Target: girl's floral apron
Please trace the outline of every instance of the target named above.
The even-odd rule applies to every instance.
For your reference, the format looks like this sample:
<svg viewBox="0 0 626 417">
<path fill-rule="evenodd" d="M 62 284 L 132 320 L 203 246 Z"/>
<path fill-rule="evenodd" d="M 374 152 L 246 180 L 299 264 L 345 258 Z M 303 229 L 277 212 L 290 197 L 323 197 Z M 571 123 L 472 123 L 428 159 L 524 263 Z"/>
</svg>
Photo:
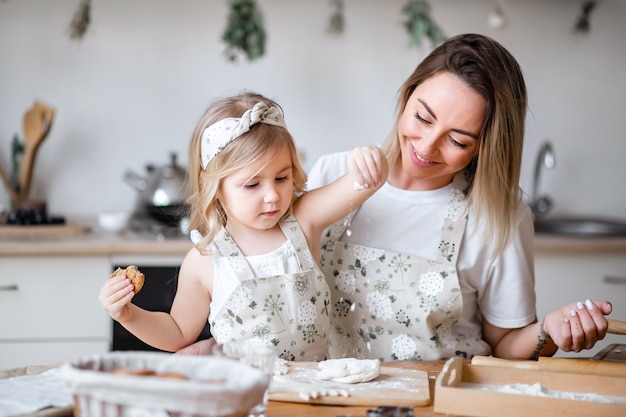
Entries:
<svg viewBox="0 0 626 417">
<path fill-rule="evenodd" d="M 456 268 L 458 253 L 467 220 L 465 195 L 462 190 L 465 181 L 462 175 L 457 175 L 453 185 L 436 258 L 432 260 L 339 241 L 355 212 L 347 220 L 333 225 L 322 243 L 321 265 L 331 288 L 332 298 L 329 354 L 331 358 L 351 357 L 362 358 L 377 358 L 384 361 L 401 360 L 432 360 L 458 356 L 469 357 L 486 354 L 491 350 L 483 340 L 456 333 L 455 326 L 462 314 L 463 304 Z"/>
<path fill-rule="evenodd" d="M 292 243 L 302 272 L 294 274 L 255 278 L 253 271 L 231 236 L 223 228 L 213 241 L 221 254 L 230 258 L 228 263 L 239 281 L 234 290 L 210 323 L 212 333 L 218 343 L 235 342 L 243 340 L 254 343 L 262 343 L 274 346 L 277 355 L 285 360 L 320 361 L 327 358 L 327 341 L 329 329 L 329 315 L 330 291 L 322 273 L 314 262 L 301 229 L 294 217 L 289 215 L 279 224 L 283 232 Z"/>
</svg>

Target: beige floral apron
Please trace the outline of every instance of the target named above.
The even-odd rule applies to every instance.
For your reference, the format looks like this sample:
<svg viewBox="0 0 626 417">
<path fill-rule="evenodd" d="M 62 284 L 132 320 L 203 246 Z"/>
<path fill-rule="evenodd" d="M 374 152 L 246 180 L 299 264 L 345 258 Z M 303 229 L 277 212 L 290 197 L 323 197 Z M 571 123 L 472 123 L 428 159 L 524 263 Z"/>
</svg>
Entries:
<svg viewBox="0 0 626 417">
<path fill-rule="evenodd" d="M 251 267 L 235 242 L 225 229 L 220 230 L 213 243 L 218 249 L 221 255 L 229 258 L 228 264 L 239 282 L 218 311 L 212 312 L 210 324 L 212 334 L 218 343 L 245 341 L 256 343 L 262 343 L 273 346 L 278 356 L 286 360 L 319 361 L 326 359 L 329 327 L 329 317 L 330 291 L 322 273 L 315 263 L 307 245 L 305 236 L 294 217 L 289 215 L 278 224 L 295 249 L 295 253 L 290 256 L 296 256 L 302 272 L 291 274 L 256 278 Z"/>
<path fill-rule="evenodd" d="M 331 358 L 351 357 L 362 358 L 377 358 L 384 361 L 405 360 L 432 360 L 459 356 L 468 357 L 487 354 L 490 350 L 489 346 L 482 340 L 457 333 L 455 327 L 463 312 L 463 302 L 456 267 L 457 258 L 467 219 L 463 175 L 457 175 L 453 184 L 436 259 L 427 259 L 339 241 L 355 212 L 346 220 L 332 226 L 322 244 L 321 265 L 331 288 L 332 298 L 329 354 Z"/>
</svg>

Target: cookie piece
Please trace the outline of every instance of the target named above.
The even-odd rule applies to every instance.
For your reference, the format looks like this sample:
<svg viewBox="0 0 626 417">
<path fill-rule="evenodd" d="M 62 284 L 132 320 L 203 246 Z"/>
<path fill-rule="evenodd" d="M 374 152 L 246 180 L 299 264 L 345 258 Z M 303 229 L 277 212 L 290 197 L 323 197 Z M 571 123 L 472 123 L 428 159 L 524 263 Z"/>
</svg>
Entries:
<svg viewBox="0 0 626 417">
<path fill-rule="evenodd" d="M 135 294 L 137 294 L 142 288 L 144 284 L 145 278 L 143 273 L 139 271 L 137 266 L 131 265 L 124 269 L 118 268 L 111 274 L 111 278 L 121 275 L 125 275 L 130 280 L 133 285 Z"/>
<path fill-rule="evenodd" d="M 169 379 L 181 380 L 185 380 L 189 379 L 185 375 L 177 373 L 169 372 L 164 372 L 162 373 L 157 373 L 153 376 L 155 377 Z"/>
<path fill-rule="evenodd" d="M 154 376 L 155 372 L 149 369 L 141 369 L 133 370 L 122 368 L 116 368 L 111 371 L 114 374 L 120 375 L 139 376 Z"/>
</svg>

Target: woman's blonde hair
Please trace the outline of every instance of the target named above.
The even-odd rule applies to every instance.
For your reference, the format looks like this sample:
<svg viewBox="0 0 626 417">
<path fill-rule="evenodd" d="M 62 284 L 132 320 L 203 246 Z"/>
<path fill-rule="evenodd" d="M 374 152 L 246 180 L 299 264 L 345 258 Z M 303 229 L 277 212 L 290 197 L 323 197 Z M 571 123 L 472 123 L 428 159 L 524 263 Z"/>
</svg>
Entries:
<svg viewBox="0 0 626 417">
<path fill-rule="evenodd" d="M 300 163 L 293 138 L 287 129 L 283 127 L 261 123 L 254 124 L 251 129 L 230 143 L 213 158 L 203 170 L 201 162 L 201 138 L 205 129 L 220 120 L 227 118 L 237 118 L 261 101 L 269 107 L 275 107 L 282 112 L 282 108 L 274 101 L 257 93 L 247 91 L 237 95 L 216 100 L 207 109 L 196 126 L 191 139 L 189 153 L 189 177 L 191 194 L 187 201 L 190 207 L 190 221 L 189 228 L 198 230 L 204 238 L 196 246 L 200 249 L 205 248 L 213 239 L 222 226 L 226 224 L 227 217 L 216 196 L 223 178 L 261 158 L 266 160 L 264 167 L 271 163 L 274 157 L 284 149 L 288 149 L 291 157 L 293 172 L 293 194 L 294 198 L 300 195 L 305 189 L 306 175 Z"/>
<path fill-rule="evenodd" d="M 479 138 L 478 153 L 466 168 L 469 184 L 468 191 L 468 207 L 472 208 L 475 222 L 485 220 L 485 231 L 492 238 L 490 243 L 494 254 L 501 252 L 510 240 L 515 223 L 518 203 L 522 197 L 519 183 L 523 145 L 525 116 L 527 107 L 527 92 L 521 69 L 515 58 L 499 43 L 488 37 L 476 34 L 463 34 L 448 39 L 421 62 L 401 87 L 396 110 L 397 116 L 394 128 L 382 147 L 392 165 L 399 163 L 401 156 L 397 126 L 401 115 L 411 95 L 417 86 L 433 75 L 442 72 L 448 72 L 454 75 L 484 98 L 486 102 L 484 121 Z"/>
</svg>

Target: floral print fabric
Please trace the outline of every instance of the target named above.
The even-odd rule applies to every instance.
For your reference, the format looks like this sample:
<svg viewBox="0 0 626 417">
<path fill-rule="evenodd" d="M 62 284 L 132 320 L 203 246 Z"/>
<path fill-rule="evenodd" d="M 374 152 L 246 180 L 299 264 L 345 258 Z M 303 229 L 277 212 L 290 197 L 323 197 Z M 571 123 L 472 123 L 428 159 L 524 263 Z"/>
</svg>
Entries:
<svg viewBox="0 0 626 417">
<path fill-rule="evenodd" d="M 460 317 L 463 309 L 463 302 L 456 270 L 456 262 L 467 219 L 463 176 L 457 176 L 451 192 L 436 259 L 424 259 L 383 250 L 339 241 L 340 236 L 348 229 L 351 217 L 332 226 L 322 246 L 321 265 L 331 288 L 332 297 L 329 354 L 331 358 L 351 357 L 362 358 L 376 358 L 384 361 L 405 360 L 431 360 L 459 356 L 468 357 L 489 353 L 489 347 L 484 341 L 457 333 L 454 328 Z"/>
<path fill-rule="evenodd" d="M 297 256 L 300 266 L 300 272 L 295 273 L 262 277 L 255 277 L 250 266 L 232 238 L 223 228 L 214 241 L 222 256 L 228 259 L 228 263 L 220 262 L 219 265 L 226 265 L 232 271 L 223 271 L 215 270 L 215 274 L 223 272 L 235 277 L 238 281 L 219 310 L 211 314 L 210 326 L 212 334 L 218 343 L 245 341 L 254 344 L 262 343 L 273 347 L 279 357 L 286 360 L 309 361 L 321 361 L 327 358 L 327 343 L 329 328 L 329 317 L 330 291 L 322 273 L 313 261 L 304 236 L 295 218 L 291 214 L 280 223 L 280 227 L 291 242 L 295 251 L 289 256 Z"/>
</svg>

